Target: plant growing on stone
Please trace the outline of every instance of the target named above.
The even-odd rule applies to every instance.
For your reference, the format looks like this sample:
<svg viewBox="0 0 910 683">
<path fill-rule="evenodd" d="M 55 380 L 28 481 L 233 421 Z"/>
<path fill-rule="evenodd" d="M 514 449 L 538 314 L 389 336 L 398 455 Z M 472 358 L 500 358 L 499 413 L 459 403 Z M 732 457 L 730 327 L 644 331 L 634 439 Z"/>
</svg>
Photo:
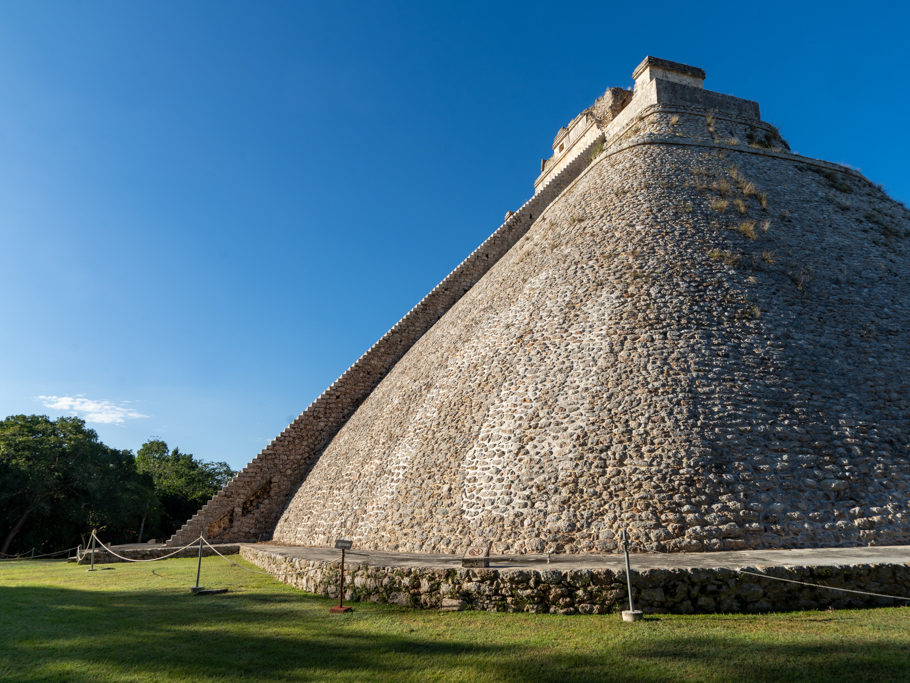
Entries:
<svg viewBox="0 0 910 683">
<path fill-rule="evenodd" d="M 826 180 L 828 184 L 831 188 L 844 193 L 852 193 L 853 189 L 852 185 L 844 180 L 840 175 L 832 171 L 824 171 L 820 173 Z"/>
<path fill-rule="evenodd" d="M 734 254 L 726 250 L 712 249 L 707 253 L 711 259 L 719 261 L 729 266 L 733 267 L 737 266 L 741 259 L 741 255 Z"/>
<path fill-rule="evenodd" d="M 756 221 L 752 220 L 744 220 L 734 229 L 745 237 L 751 240 L 756 240 L 756 230 L 755 232 Z"/>
<path fill-rule="evenodd" d="M 764 135 L 760 136 L 756 134 L 755 129 L 750 127 L 750 128 L 746 133 L 746 141 L 750 147 L 761 149 L 770 149 L 772 146 L 768 138 L 768 134 L 766 131 Z"/>
<path fill-rule="evenodd" d="M 711 208 L 721 213 L 724 213 L 728 207 L 729 201 L 725 199 L 717 198 L 713 198 L 710 203 Z"/>
</svg>

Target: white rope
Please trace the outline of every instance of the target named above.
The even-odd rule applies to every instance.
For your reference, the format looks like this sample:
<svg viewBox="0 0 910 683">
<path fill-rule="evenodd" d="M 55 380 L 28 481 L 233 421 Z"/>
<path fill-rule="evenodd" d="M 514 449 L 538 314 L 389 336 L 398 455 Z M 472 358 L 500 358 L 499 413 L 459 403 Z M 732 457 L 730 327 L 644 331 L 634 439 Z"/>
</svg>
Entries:
<svg viewBox="0 0 910 683">
<path fill-rule="evenodd" d="M 220 552 L 205 539 L 203 537 L 203 542 L 217 555 L 228 562 L 232 565 L 251 573 L 267 575 L 274 575 L 270 572 L 251 569 L 235 562 Z M 290 574 L 298 574 L 304 572 L 286 572 L 279 575 Z"/>
<path fill-rule="evenodd" d="M 205 539 L 202 539 L 216 554 L 234 566 L 249 572 L 252 573 L 273 576 L 282 576 L 306 574 L 309 570 L 304 570 L 288 572 L 273 572 L 251 569 L 235 562 L 221 553 Z"/>
<path fill-rule="evenodd" d="M 126 562 L 152 562 L 167 559 L 195 545 L 199 539 L 197 538 L 185 546 L 176 550 L 173 552 L 160 557 L 147 559 L 136 559 L 125 557 L 120 555 L 104 544 L 93 530 L 92 535 L 101 547 L 105 549 L 110 554 Z"/>
<path fill-rule="evenodd" d="M 842 588 L 812 583 L 778 577 L 766 574 L 758 573 L 740 569 L 735 569 L 740 573 L 785 582 L 803 585 L 812 587 L 844 592 L 894 599 L 901 600 L 910 600 L 910 597 L 890 595 L 858 590 Z"/>
</svg>

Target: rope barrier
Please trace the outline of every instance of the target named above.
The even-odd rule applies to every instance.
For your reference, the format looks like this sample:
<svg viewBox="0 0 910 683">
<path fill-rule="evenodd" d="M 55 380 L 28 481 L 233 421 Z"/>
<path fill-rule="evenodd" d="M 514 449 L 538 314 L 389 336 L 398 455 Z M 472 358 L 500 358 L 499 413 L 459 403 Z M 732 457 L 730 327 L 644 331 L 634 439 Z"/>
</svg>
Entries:
<svg viewBox="0 0 910 683">
<path fill-rule="evenodd" d="M 261 570 L 254 570 L 237 563 L 221 553 L 205 539 L 203 538 L 204 543 L 210 547 L 213 551 L 213 552 L 232 565 L 245 571 L 252 573 L 277 577 L 280 576 L 287 576 L 305 574 L 312 570 L 302 570 L 287 572 L 272 572 Z"/>
<path fill-rule="evenodd" d="M 105 549 L 110 554 L 126 562 L 153 562 L 168 559 L 194 545 L 198 542 L 199 538 L 194 539 L 191 543 L 178 549 L 171 553 L 157 558 L 143 559 L 136 559 L 125 557 L 115 552 L 111 548 L 104 544 L 93 530 L 92 535 L 101 547 Z"/>
<path fill-rule="evenodd" d="M 891 595 L 859 590 L 842 588 L 812 583 L 779 577 L 739 569 L 735 569 L 739 573 L 785 582 L 830 590 L 880 597 L 893 599 L 910 601 L 910 597 Z"/>
<path fill-rule="evenodd" d="M 127 562 L 153 562 L 168 559 L 176 554 L 196 545 L 200 539 L 217 555 L 232 565 L 250 573 L 272 576 L 279 576 L 300 574 L 307 573 L 303 571 L 273 573 L 267 571 L 250 569 L 235 562 L 223 554 L 205 538 L 201 536 L 196 538 L 188 544 L 162 557 L 146 559 L 134 559 L 125 557 L 115 552 L 98 538 L 97 534 L 93 531 L 92 534 L 99 545 L 112 555 Z"/>
<path fill-rule="evenodd" d="M 248 572 L 258 574 L 272 576 L 278 576 L 297 575 L 307 573 L 306 571 L 284 572 L 273 573 L 267 571 L 251 569 L 235 562 L 221 553 L 205 539 L 203 537 L 203 542 L 214 551 L 213 552 L 232 565 Z"/>
<path fill-rule="evenodd" d="M 0 558 L 0 562 L 5 561 L 21 561 L 26 560 L 46 558 L 64 554 L 72 551 L 78 549 L 78 546 L 67 549 L 45 554 L 30 556 L 32 555 L 6 555 L 6 557 Z"/>
</svg>

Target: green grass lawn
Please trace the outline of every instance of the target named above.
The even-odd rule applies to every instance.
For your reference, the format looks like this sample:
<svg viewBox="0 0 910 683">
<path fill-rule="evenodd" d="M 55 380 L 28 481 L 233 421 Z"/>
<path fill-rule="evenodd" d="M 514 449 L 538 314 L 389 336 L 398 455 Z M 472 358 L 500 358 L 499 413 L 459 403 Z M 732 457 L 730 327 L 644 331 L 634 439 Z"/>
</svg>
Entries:
<svg viewBox="0 0 910 683">
<path fill-rule="evenodd" d="M 213 557 L 203 560 L 202 583 L 210 587 L 230 587 L 226 595 L 190 596 L 196 568 L 195 559 L 173 559 L 155 563 L 98 565 L 106 570 L 87 572 L 85 566 L 44 561 L 0 563 L 0 678 L 7 680 L 189 680 L 246 679 L 542 680 L 834 680 L 910 680 L 910 607 L 762 615 L 655 616 L 636 624 L 621 623 L 619 615 L 575 616 L 419 611 L 365 603 L 347 615 L 329 615 L 330 602 L 292 589 L 267 576 L 251 574 Z"/>
</svg>

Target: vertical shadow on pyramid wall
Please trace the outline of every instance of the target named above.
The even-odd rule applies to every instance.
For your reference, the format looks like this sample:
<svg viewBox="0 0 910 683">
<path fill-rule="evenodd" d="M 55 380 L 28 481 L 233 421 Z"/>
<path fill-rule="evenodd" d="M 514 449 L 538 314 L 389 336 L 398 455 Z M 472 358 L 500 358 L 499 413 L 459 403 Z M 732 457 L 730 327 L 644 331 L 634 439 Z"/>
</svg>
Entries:
<svg viewBox="0 0 910 683">
<path fill-rule="evenodd" d="M 703 71 L 650 57 L 637 68 L 634 96 L 612 88 L 556 135 L 553 158 L 542 162 L 534 208 L 509 220 L 522 224 L 466 285 L 416 328 L 361 381 L 361 396 L 307 432 L 299 419 L 281 437 L 281 449 L 264 452 L 171 541 L 203 531 L 227 541 L 269 536 L 284 544 L 323 545 L 345 535 L 361 548 L 455 553 L 470 545 L 491 541 L 495 552 L 611 552 L 623 527 L 642 549 L 673 551 L 907 543 L 908 537 L 910 406 L 905 368 L 910 360 L 910 315 L 906 279 L 910 256 L 910 213 L 853 170 L 793 155 L 775 129 L 759 120 L 758 104 L 702 89 Z"/>
</svg>

